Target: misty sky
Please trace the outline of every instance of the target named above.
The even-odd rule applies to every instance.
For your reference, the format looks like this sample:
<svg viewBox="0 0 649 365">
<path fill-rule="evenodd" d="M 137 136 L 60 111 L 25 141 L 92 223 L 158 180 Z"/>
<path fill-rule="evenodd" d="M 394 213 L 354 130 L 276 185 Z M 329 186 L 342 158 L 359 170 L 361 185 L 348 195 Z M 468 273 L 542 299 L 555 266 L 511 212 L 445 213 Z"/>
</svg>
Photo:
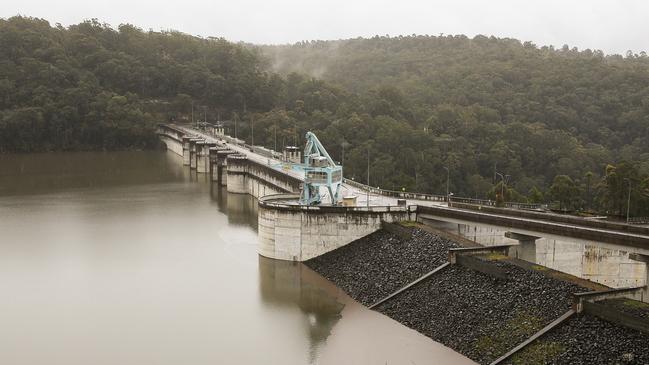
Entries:
<svg viewBox="0 0 649 365">
<path fill-rule="evenodd" d="M 115 27 L 122 23 L 132 23 L 146 30 L 173 29 L 200 36 L 219 36 L 229 40 L 256 43 L 290 43 L 302 40 L 351 38 L 359 36 L 425 34 L 465 34 L 471 37 L 480 34 L 529 40 L 539 45 L 572 46 L 602 50 L 608 53 L 625 53 L 628 49 L 637 52 L 649 50 L 649 0 L 552 0 L 536 1 L 514 0 L 378 0 L 370 1 L 336 0 L 319 1 L 307 0 L 244 0 L 222 1 L 196 0 L 171 1 L 133 0 L 91 1 L 78 0 L 1 0 L 0 17 L 6 18 L 18 14 L 44 18 L 53 23 L 67 25 L 91 18 L 96 18 Z"/>
</svg>

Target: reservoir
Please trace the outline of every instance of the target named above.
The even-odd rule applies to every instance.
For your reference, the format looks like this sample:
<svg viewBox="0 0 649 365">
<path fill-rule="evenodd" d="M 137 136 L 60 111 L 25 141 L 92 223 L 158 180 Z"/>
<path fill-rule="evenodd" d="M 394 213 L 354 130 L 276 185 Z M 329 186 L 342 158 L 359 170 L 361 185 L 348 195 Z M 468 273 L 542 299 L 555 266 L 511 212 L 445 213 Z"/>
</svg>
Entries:
<svg viewBox="0 0 649 365">
<path fill-rule="evenodd" d="M 265 259 L 257 254 L 257 201 L 249 195 L 228 194 L 223 187 L 210 184 L 206 177 L 182 166 L 181 157 L 167 151 L 144 152 L 100 152 L 0 155 L 0 363 L 14 365 L 31 364 L 282 364 L 474 364 L 469 359 L 380 314 L 363 307 L 303 264 Z"/>
</svg>

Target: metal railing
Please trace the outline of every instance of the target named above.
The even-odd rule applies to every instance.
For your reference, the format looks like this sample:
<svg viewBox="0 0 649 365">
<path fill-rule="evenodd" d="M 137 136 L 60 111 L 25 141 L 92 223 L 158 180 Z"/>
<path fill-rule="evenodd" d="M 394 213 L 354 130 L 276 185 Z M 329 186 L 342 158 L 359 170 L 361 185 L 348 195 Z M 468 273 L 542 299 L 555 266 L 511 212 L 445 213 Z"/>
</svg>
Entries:
<svg viewBox="0 0 649 365">
<path fill-rule="evenodd" d="M 345 178 L 343 178 L 343 182 L 349 185 L 363 190 L 368 191 L 373 194 L 405 199 L 426 200 L 431 201 L 447 202 L 447 197 L 443 195 L 439 195 L 419 193 L 415 193 L 398 191 L 382 189 L 373 187 Z"/>
</svg>

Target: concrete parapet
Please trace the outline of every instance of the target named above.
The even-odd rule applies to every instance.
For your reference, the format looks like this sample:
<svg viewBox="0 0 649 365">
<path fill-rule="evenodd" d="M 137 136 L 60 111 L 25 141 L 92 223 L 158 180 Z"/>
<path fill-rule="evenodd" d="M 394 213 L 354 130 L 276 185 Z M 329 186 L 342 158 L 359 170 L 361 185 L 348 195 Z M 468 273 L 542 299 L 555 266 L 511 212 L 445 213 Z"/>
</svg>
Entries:
<svg viewBox="0 0 649 365">
<path fill-rule="evenodd" d="M 533 219 L 525 217 L 489 213 L 482 211 L 464 210 L 435 206 L 419 206 L 419 215 L 433 219 L 448 219 L 448 218 L 473 222 L 479 222 L 484 225 L 507 227 L 511 230 L 518 229 L 525 231 L 543 233 L 586 240 L 590 240 L 640 248 L 649 250 L 649 237 L 621 230 L 607 230 L 591 227 L 587 225 L 578 226 L 574 223 L 568 224 L 556 221 L 548 215 L 541 213 L 535 213 L 549 219 L 544 219 L 537 217 Z M 591 222 L 586 220 L 580 220 L 580 222 Z M 523 212 L 528 215 L 531 212 Z"/>
<path fill-rule="evenodd" d="M 649 319 L 633 316 L 616 309 L 610 306 L 601 304 L 594 302 L 587 301 L 583 303 L 583 311 L 589 314 L 596 316 L 609 322 L 646 333 L 649 333 Z"/>
<path fill-rule="evenodd" d="M 551 222 L 567 224 L 583 227 L 608 230 L 648 236 L 649 236 L 649 228 L 641 226 L 597 220 L 587 219 L 574 216 L 540 212 L 527 210 L 522 210 L 502 208 L 487 206 L 468 204 L 463 204 L 453 203 L 452 206 L 458 208 L 482 212 L 528 219 L 529 220 L 541 220 Z"/>
<path fill-rule="evenodd" d="M 413 231 L 399 224 L 395 223 L 381 222 L 381 228 L 405 240 L 411 239 Z"/>
<path fill-rule="evenodd" d="M 589 302 L 594 302 L 609 299 L 625 298 L 642 301 L 645 287 L 636 287 L 634 288 L 623 288 L 581 293 L 577 293 L 573 295 L 573 309 L 578 313 L 584 311 L 584 303 Z"/>
<path fill-rule="evenodd" d="M 456 264 L 458 255 L 479 255 L 490 254 L 494 253 L 503 255 L 508 256 L 512 247 L 515 245 L 494 245 L 496 246 L 477 247 L 459 248 L 455 248 L 449 249 L 449 262 L 452 264 Z"/>
<path fill-rule="evenodd" d="M 496 266 L 492 263 L 488 261 L 482 260 L 477 258 L 472 255 L 463 255 L 461 254 L 456 256 L 456 264 L 460 265 L 472 270 L 477 271 L 490 276 L 497 279 L 506 280 L 509 274 L 504 270 Z"/>
</svg>

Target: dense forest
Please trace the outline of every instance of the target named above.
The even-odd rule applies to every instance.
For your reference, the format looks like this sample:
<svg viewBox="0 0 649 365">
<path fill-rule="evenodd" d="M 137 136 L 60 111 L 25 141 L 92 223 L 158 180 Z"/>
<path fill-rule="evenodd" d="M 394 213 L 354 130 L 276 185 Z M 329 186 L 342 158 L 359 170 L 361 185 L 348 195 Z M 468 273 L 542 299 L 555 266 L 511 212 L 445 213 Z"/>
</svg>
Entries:
<svg viewBox="0 0 649 365">
<path fill-rule="evenodd" d="M 129 24 L 114 29 L 93 19 L 70 27 L 54 26 L 41 19 L 15 17 L 0 21 L 0 152 L 100 149 L 149 148 L 157 145 L 153 131 L 156 122 L 224 119 L 237 126 L 237 136 L 251 142 L 253 125 L 256 144 L 278 149 L 288 144 L 300 144 L 304 131 L 314 130 L 332 155 L 343 163 L 346 176 L 365 182 L 369 155 L 371 186 L 444 194 L 448 177 L 451 192 L 458 196 L 537 202 L 556 202 L 561 209 L 600 211 L 623 215 L 631 186 L 631 215 L 649 215 L 649 58 L 646 54 L 606 55 L 599 51 L 544 47 L 516 40 L 479 36 L 416 36 L 307 42 L 283 46 L 258 46 L 232 43 L 220 38 L 198 38 L 178 32 L 145 32 Z"/>
</svg>

